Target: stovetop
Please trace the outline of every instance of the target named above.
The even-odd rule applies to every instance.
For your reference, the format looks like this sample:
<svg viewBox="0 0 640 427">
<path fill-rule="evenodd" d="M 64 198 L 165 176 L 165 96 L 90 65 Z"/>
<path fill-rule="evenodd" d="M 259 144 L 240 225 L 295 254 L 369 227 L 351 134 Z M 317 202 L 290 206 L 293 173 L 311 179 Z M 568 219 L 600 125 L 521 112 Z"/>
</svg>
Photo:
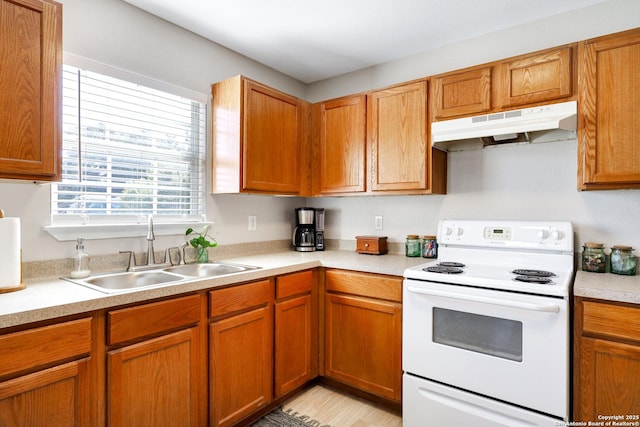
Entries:
<svg viewBox="0 0 640 427">
<path fill-rule="evenodd" d="M 439 250 L 438 259 L 405 270 L 405 278 L 450 284 L 488 288 L 509 291 L 561 297 L 565 298 L 569 296 L 574 274 L 573 245 L 573 232 L 571 224 L 564 222 L 498 221 L 457 221 L 445 220 L 440 223 L 438 233 Z"/>
</svg>

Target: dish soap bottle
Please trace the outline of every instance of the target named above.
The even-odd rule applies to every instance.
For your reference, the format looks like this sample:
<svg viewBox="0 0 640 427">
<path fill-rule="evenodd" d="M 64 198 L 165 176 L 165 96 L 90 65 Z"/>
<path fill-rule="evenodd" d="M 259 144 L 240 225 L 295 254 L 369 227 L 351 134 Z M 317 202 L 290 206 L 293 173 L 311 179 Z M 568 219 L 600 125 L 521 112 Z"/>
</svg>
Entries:
<svg viewBox="0 0 640 427">
<path fill-rule="evenodd" d="M 76 247 L 77 251 L 73 259 L 74 264 L 73 269 L 70 274 L 71 278 L 77 279 L 84 278 L 88 277 L 90 275 L 89 264 L 89 256 L 84 251 L 84 238 L 77 238 L 77 243 Z"/>
</svg>

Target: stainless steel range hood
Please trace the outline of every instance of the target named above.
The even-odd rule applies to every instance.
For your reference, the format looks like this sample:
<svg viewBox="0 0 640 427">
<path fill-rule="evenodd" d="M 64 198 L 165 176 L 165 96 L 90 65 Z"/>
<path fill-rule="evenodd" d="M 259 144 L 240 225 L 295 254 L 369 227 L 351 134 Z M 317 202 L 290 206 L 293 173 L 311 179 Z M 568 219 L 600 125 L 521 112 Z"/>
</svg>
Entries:
<svg viewBox="0 0 640 427">
<path fill-rule="evenodd" d="M 436 122 L 432 122 L 432 147 L 447 151 L 458 151 L 482 148 L 488 146 L 509 143 L 547 142 L 571 139 L 575 139 L 577 124 L 577 101 L 566 102 L 484 115 Z"/>
</svg>

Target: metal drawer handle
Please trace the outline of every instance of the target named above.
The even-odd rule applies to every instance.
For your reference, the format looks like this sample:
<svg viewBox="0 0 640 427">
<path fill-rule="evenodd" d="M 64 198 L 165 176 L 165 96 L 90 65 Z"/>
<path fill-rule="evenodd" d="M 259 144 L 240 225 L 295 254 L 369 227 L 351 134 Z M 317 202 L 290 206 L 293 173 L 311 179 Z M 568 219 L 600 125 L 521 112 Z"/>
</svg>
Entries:
<svg viewBox="0 0 640 427">
<path fill-rule="evenodd" d="M 427 290 L 409 285 L 407 289 L 411 292 L 427 295 L 437 296 L 467 301 L 476 302 L 502 306 L 513 308 L 552 313 L 559 313 L 560 307 L 555 304 L 536 304 L 514 301 L 504 300 L 495 298 L 469 295 L 462 295 L 455 293 L 445 291 L 433 290 Z"/>
</svg>

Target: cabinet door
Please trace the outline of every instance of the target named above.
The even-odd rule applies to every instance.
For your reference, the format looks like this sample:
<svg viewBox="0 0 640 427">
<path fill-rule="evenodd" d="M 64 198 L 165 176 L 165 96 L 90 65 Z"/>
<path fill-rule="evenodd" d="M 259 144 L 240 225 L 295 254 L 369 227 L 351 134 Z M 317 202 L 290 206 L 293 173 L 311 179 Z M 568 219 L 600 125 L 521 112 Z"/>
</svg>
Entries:
<svg viewBox="0 0 640 427">
<path fill-rule="evenodd" d="M 332 294 L 326 294 L 325 335 L 325 375 L 358 388 L 399 402 L 401 398 L 401 304 L 365 298 Z"/>
<path fill-rule="evenodd" d="M 318 347 L 317 310 L 316 291 L 314 287 L 314 272 L 309 270 L 276 277 L 275 332 L 274 365 L 274 384 L 275 396 L 279 397 L 293 390 L 309 381 L 318 374 Z"/>
<path fill-rule="evenodd" d="M 103 395 L 91 384 L 96 361 L 90 358 L 92 347 L 92 318 L 83 318 L 6 334 L 0 337 L 0 425 L 92 426 L 96 424 L 97 419 L 92 419 L 95 397 Z"/>
<path fill-rule="evenodd" d="M 433 118 L 437 120 L 459 116 L 479 114 L 491 110 L 491 67 L 482 68 L 454 73 L 433 77 L 433 91 L 432 96 Z"/>
<path fill-rule="evenodd" d="M 210 398 L 211 426 L 230 426 L 267 404 L 271 401 L 273 377 L 272 373 L 273 335 L 273 311 L 270 305 L 237 315 L 210 324 L 210 368 L 211 394 Z"/>
<path fill-rule="evenodd" d="M 579 398 L 575 410 L 576 420 L 597 421 L 599 415 L 639 415 L 640 399 L 640 347 L 601 339 L 582 338 L 580 350 L 580 375 Z M 634 418 L 633 422 L 640 421 Z"/>
<path fill-rule="evenodd" d="M 60 130 L 62 27 L 62 9 L 60 4 L 45 0 L 0 0 L 0 14 L 2 21 L 0 28 L 0 115 L 0 178 L 11 178 L 45 180 L 59 180 L 60 168 Z"/>
<path fill-rule="evenodd" d="M 312 295 L 304 295 L 275 304 L 275 395 L 278 397 L 304 384 L 312 378 L 312 329 Z"/>
<path fill-rule="evenodd" d="M 579 47 L 579 79 L 580 85 L 578 105 L 579 109 L 578 153 L 579 157 L 578 166 L 579 187 L 584 190 L 589 189 L 640 188 L 640 145 L 637 140 L 640 133 L 640 66 L 640 30 L 633 30 L 618 35 L 603 37 L 582 43 Z"/>
<path fill-rule="evenodd" d="M 146 426 L 153 427 L 198 426 L 198 371 L 197 328 L 190 328 L 109 352 L 107 358 L 108 367 L 107 416 L 109 426 Z"/>
<path fill-rule="evenodd" d="M 358 95 L 325 102 L 321 104 L 320 119 L 320 193 L 331 193 L 360 192 L 365 191 L 365 187 L 366 99 L 365 95 Z"/>
<path fill-rule="evenodd" d="M 242 181 L 244 191 L 258 191 L 282 193 L 298 193 L 300 189 L 300 182 L 301 164 L 299 140 L 302 132 L 299 126 L 299 107 L 297 99 L 249 80 L 244 80 L 244 111 L 242 160 L 243 164 Z"/>
<path fill-rule="evenodd" d="M 93 425 L 90 419 L 91 396 L 90 383 L 87 377 L 88 359 L 83 359 L 47 369 L 0 383 L 0 425 L 7 426 L 85 426 L 89 427 Z"/>
<path fill-rule="evenodd" d="M 368 97 L 367 114 L 367 130 L 369 162 L 369 174 L 372 191 L 415 190 L 427 190 L 427 167 L 430 159 L 427 138 L 427 84 L 425 80 L 374 92 Z"/>
<path fill-rule="evenodd" d="M 505 108 L 521 105 L 555 100 L 570 97 L 572 93 L 572 85 L 573 75 L 572 58 L 573 51 L 571 47 L 543 52 L 532 55 L 519 57 L 512 60 L 500 63 L 497 74 L 497 89 L 500 93 L 499 103 Z"/>
</svg>

